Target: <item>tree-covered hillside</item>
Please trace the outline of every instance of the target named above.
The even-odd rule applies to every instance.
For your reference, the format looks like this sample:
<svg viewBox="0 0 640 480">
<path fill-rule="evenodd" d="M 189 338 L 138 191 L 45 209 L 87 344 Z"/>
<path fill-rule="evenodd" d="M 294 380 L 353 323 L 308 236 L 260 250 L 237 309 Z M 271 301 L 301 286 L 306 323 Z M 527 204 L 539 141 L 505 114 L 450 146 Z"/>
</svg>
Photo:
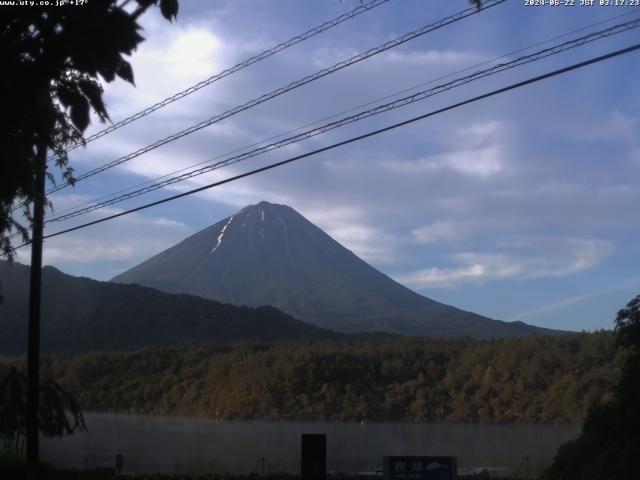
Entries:
<svg viewBox="0 0 640 480">
<path fill-rule="evenodd" d="M 640 458 L 640 411 L 637 406 L 640 395 L 640 294 L 619 311 L 616 320 L 616 346 L 622 360 L 619 381 L 613 388 L 608 402 L 594 405 L 586 416 L 580 437 L 567 443 L 560 448 L 551 468 L 546 472 L 544 478 L 550 480 L 630 480 L 640 478 L 638 470 L 638 458 Z"/>
<path fill-rule="evenodd" d="M 170 294 L 142 286 L 116 284 L 67 275 L 52 267 L 44 267 L 43 272 L 41 341 L 43 351 L 71 353 L 111 350 L 123 351 L 151 347 L 203 343 L 231 343 L 243 340 L 257 342 L 341 340 L 344 336 L 300 321 L 270 306 L 253 308 L 236 306 L 185 294 Z M 27 345 L 27 321 L 29 266 L 0 261 L 0 279 L 4 300 L 0 305 L 0 354 L 23 354 Z"/>
<path fill-rule="evenodd" d="M 149 349 L 128 353 L 93 353 L 74 357 L 50 356 L 45 359 L 44 372 L 52 376 L 77 397 L 84 409 L 133 413 L 190 415 L 234 419 L 381 420 L 546 423 L 582 421 L 593 402 L 607 401 L 619 371 L 611 332 L 555 337 L 534 337 L 489 341 L 465 339 L 449 340 L 407 338 L 379 343 L 341 344 L 209 346 Z M 3 363 L 19 361 L 6 359 Z"/>
</svg>

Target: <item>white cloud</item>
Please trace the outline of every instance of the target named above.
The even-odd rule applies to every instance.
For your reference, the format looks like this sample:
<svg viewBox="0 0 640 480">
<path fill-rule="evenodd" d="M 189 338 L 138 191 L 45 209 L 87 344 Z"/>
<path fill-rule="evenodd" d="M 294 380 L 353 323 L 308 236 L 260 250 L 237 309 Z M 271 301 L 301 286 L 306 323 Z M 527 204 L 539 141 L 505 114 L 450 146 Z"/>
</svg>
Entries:
<svg viewBox="0 0 640 480">
<path fill-rule="evenodd" d="M 583 118 L 560 127 L 564 134 L 576 142 L 594 143 L 611 142 L 627 142 L 629 143 L 637 141 L 638 119 L 628 115 L 616 109 L 596 118 Z"/>
<path fill-rule="evenodd" d="M 474 123 L 460 128 L 454 131 L 451 140 L 456 145 L 463 144 L 477 146 L 484 145 L 489 142 L 494 142 L 499 140 L 505 132 L 506 126 L 501 122 L 496 119 L 487 121 Z"/>
<path fill-rule="evenodd" d="M 469 213 L 473 211 L 477 204 L 472 196 L 463 194 L 455 194 L 450 196 L 441 196 L 435 199 L 434 200 L 434 205 L 444 213 Z"/>
<path fill-rule="evenodd" d="M 586 270 L 600 264 L 614 249 L 609 242 L 597 239 L 565 238 L 556 238 L 542 237 L 503 242 L 498 245 L 501 251 L 497 253 L 475 252 L 463 252 L 452 255 L 452 259 L 456 266 L 450 267 L 431 267 L 393 276 L 396 280 L 415 288 L 428 288 L 451 287 L 470 282 L 485 282 L 506 279 L 524 280 L 537 278 L 566 276 Z"/>
<path fill-rule="evenodd" d="M 462 267 L 450 269 L 444 269 L 433 267 L 405 274 L 398 275 L 394 275 L 393 278 L 400 283 L 415 288 L 449 287 L 459 283 L 474 280 L 480 280 L 484 278 L 486 274 L 485 267 L 478 264 L 466 267 Z"/>
<path fill-rule="evenodd" d="M 460 150 L 413 161 L 401 160 L 391 160 L 382 162 L 383 167 L 391 171 L 406 174 L 431 174 L 445 170 L 451 170 L 466 176 L 487 179 L 501 173 L 504 169 L 505 161 L 502 148 L 496 145 L 470 150 Z"/>
<path fill-rule="evenodd" d="M 409 65 L 417 65 L 421 66 L 427 63 L 434 64 L 465 64 L 478 63 L 487 59 L 483 56 L 469 51 L 447 50 L 433 50 L 413 51 L 398 51 L 392 50 L 382 55 L 379 60 L 394 64 L 404 64 L 403 67 Z"/>
<path fill-rule="evenodd" d="M 227 56 L 226 52 L 228 47 L 224 42 L 208 29 L 192 24 L 176 24 L 168 29 L 163 21 L 150 16 L 145 19 L 145 28 L 143 35 L 147 38 L 130 60 L 135 73 L 136 88 L 130 87 L 123 88 L 123 82 L 116 82 L 104 85 L 109 109 L 118 115 L 132 113 L 137 110 L 148 106 L 182 89 L 204 80 L 216 72 L 222 70 Z M 193 108 L 196 104 L 189 102 L 189 108 Z"/>
<path fill-rule="evenodd" d="M 43 263 L 62 267 L 65 272 L 74 273 L 85 264 L 89 265 L 104 262 L 125 262 L 129 266 L 139 262 L 173 245 L 188 235 L 191 229 L 179 221 L 162 217 L 147 217 L 136 214 L 132 214 L 107 222 L 45 240 L 43 254 Z M 121 211 L 108 208 L 92 214 L 84 220 L 90 221 Z M 23 248 L 17 251 L 17 260 L 23 263 L 30 263 L 30 249 Z M 50 233 L 59 229 L 54 227 L 44 233 Z"/>
<path fill-rule="evenodd" d="M 445 152 L 415 159 L 387 159 L 380 161 L 381 167 L 389 171 L 410 175 L 423 174 L 433 175 L 452 171 L 466 177 L 482 179 L 490 179 L 499 175 L 507 170 L 507 142 L 505 138 L 508 132 L 502 121 L 494 120 L 467 123 L 448 130 L 437 138 L 438 142 L 443 145 Z"/>
<path fill-rule="evenodd" d="M 470 225 L 466 223 L 444 220 L 438 220 L 429 225 L 423 226 L 410 231 L 413 237 L 418 243 L 428 244 L 446 241 L 459 240 L 468 234 L 470 230 Z"/>
<path fill-rule="evenodd" d="M 471 176 L 483 178 L 489 178 L 502 172 L 504 168 L 504 161 L 501 148 L 497 146 L 491 146 L 480 150 L 462 151 L 444 155 L 436 158 L 436 162 L 443 168 L 448 167 L 460 173 Z"/>
<path fill-rule="evenodd" d="M 398 260 L 398 252 L 402 242 L 399 238 L 375 226 L 375 215 L 370 212 L 355 206 L 338 206 L 321 210 L 312 204 L 306 205 L 302 204 L 297 206 L 300 212 L 307 218 L 329 234 L 334 239 L 366 261 L 381 264 L 391 264 Z"/>
<path fill-rule="evenodd" d="M 361 224 L 351 224 L 347 223 L 335 224 L 326 224 L 326 231 L 330 236 L 343 245 L 351 250 L 366 261 L 381 264 L 391 264 L 397 260 L 394 253 L 398 245 L 394 245 L 394 239 L 387 234 L 375 228 Z"/>
<path fill-rule="evenodd" d="M 432 50 L 420 50 L 406 51 L 390 50 L 374 56 L 369 62 L 373 67 L 380 66 L 385 66 L 393 68 L 417 68 L 422 69 L 427 65 L 430 69 L 434 66 L 451 66 L 476 63 L 486 60 L 483 56 L 467 51 L 430 49 Z M 345 47 L 323 47 L 315 50 L 312 55 L 313 66 L 320 69 L 329 67 L 342 60 L 348 59 L 360 53 L 357 49 Z"/>
<path fill-rule="evenodd" d="M 524 278 L 552 277 L 570 275 L 594 267 L 600 263 L 613 252 L 613 245 L 609 242 L 601 239 L 568 237 L 570 238 L 540 237 L 504 241 L 498 243 L 498 246 L 506 250 L 514 250 L 529 253 L 522 263 L 524 268 L 522 269 Z"/>
<path fill-rule="evenodd" d="M 343 47 L 339 48 L 333 47 L 335 48 L 317 48 L 311 55 L 311 59 L 313 67 L 319 70 L 332 66 L 339 61 L 348 59 L 360 53 L 358 50 L 351 48 L 347 48 Z"/>
</svg>

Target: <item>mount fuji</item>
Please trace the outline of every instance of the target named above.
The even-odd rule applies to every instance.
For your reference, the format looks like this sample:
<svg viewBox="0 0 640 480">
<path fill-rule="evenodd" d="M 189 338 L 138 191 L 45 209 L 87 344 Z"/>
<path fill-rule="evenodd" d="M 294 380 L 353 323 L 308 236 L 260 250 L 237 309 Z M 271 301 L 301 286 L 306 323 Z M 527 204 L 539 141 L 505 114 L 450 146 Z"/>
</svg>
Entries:
<svg viewBox="0 0 640 480">
<path fill-rule="evenodd" d="M 405 287 L 365 262 L 290 207 L 266 202 L 248 206 L 115 277 L 110 281 L 121 283 L 134 283 L 172 293 L 185 293 L 232 304 L 248 306 L 271 305 L 301 320 L 346 333 L 376 331 L 402 334 L 444 337 L 467 335 L 478 338 L 521 336 L 534 333 L 545 334 L 559 333 L 518 322 L 506 322 L 495 320 L 434 301 Z"/>
</svg>

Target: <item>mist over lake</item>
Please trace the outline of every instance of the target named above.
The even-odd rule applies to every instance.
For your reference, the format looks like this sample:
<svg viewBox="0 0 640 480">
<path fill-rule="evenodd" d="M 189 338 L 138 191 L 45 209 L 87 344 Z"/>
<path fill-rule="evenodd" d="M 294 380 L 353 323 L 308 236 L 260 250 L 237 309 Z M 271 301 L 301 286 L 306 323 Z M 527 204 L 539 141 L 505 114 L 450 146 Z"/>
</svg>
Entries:
<svg viewBox="0 0 640 480">
<path fill-rule="evenodd" d="M 86 467 L 113 466 L 115 453 L 120 452 L 124 455 L 124 473 L 152 472 L 169 473 L 240 473 L 263 472 L 260 458 L 264 457 L 265 471 L 297 473 L 300 467 L 300 433 L 327 433 L 327 470 L 340 472 L 369 471 L 380 466 L 383 455 L 456 455 L 460 469 L 471 467 L 487 467 L 495 474 L 517 472 L 525 458 L 529 456 L 530 473 L 538 473 L 550 463 L 558 447 L 578 435 L 580 427 L 576 425 L 492 425 L 383 423 L 265 422 L 219 421 L 202 419 L 94 413 L 86 413 L 86 421 L 89 432 L 53 441 L 43 438 L 42 451 L 43 459 L 59 467 L 82 469 Z"/>
</svg>

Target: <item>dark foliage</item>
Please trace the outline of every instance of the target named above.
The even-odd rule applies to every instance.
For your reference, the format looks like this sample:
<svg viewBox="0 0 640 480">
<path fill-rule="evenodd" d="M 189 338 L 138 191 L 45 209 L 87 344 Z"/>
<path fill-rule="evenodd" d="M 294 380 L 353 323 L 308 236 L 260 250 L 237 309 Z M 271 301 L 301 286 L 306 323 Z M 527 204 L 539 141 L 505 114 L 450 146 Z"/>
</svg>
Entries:
<svg viewBox="0 0 640 480">
<path fill-rule="evenodd" d="M 174 414 L 233 419 L 299 419 L 349 421 L 372 420 L 484 422 L 493 423 L 548 423 L 581 421 L 592 404 L 608 400 L 612 386 L 617 382 L 619 369 L 611 332 L 558 337 L 534 337 L 489 341 L 467 339 L 449 340 L 407 338 L 376 343 L 285 345 L 240 345 L 232 347 L 191 347 L 150 349 L 129 353 L 93 353 L 74 357 L 50 356 L 45 359 L 43 369 L 77 397 L 86 409 L 127 413 Z"/>
<path fill-rule="evenodd" d="M 264 475 L 248 474 L 200 474 L 173 474 L 160 474 L 156 473 L 142 474 L 129 474 L 115 475 L 112 468 L 103 468 L 95 470 L 55 470 L 46 465 L 41 465 L 38 480 L 258 480 L 301 480 L 300 475 L 296 475 L 284 473 L 275 473 Z M 4 460 L 0 456 L 0 478 L 25 478 L 26 474 L 25 462 L 16 459 Z M 345 475 L 341 473 L 339 479 L 344 480 L 363 480 L 361 475 Z M 491 477 L 495 480 L 517 480 L 512 478 L 500 477 Z"/>
<path fill-rule="evenodd" d="M 8 234 L 11 228 L 16 228 L 27 239 L 26 227 L 15 222 L 13 203 L 30 202 L 34 199 L 34 174 L 38 158 L 50 151 L 56 158 L 55 163 L 63 172 L 63 179 L 73 181 L 73 173 L 67 162 L 66 147 L 81 140 L 83 132 L 90 123 L 90 111 L 94 112 L 101 121 L 107 121 L 108 115 L 102 97 L 101 79 L 109 83 L 117 77 L 132 83 L 134 79 L 131 67 L 125 56 L 131 55 L 143 38 L 139 33 L 138 17 L 152 5 L 159 4 L 162 13 L 169 21 L 177 16 L 178 0 L 136 0 L 128 9 L 122 8 L 128 1 L 118 5 L 116 0 L 87 1 L 79 7 L 3 6 L 0 10 L 0 63 L 2 70 L 0 81 L 0 103 L 2 107 L 0 118 L 0 149 L 3 153 L 0 162 L 0 253 L 12 257 Z M 26 206 L 23 213 L 30 219 Z"/>
<path fill-rule="evenodd" d="M 72 434 L 76 431 L 86 431 L 85 421 L 79 406 L 72 396 L 67 393 L 56 381 L 49 379 L 40 383 L 39 426 L 39 432 L 46 437 L 63 437 Z M 21 453 L 22 443 L 26 430 L 27 384 L 27 377 L 15 367 L 11 367 L 0 382 L 0 433 L 4 438 L 5 442 L 4 449 L 17 454 Z"/>
<path fill-rule="evenodd" d="M 223 474 L 203 475 L 173 475 L 153 473 L 147 474 L 126 474 L 116 475 L 113 468 L 105 467 L 93 470 L 64 470 L 54 469 L 49 465 L 41 463 L 38 474 L 38 480 L 255 480 L 259 479 L 264 480 L 301 480 L 299 475 L 293 475 L 285 473 L 262 475 L 258 476 L 254 474 L 246 475 Z M 23 459 L 13 458 L 4 458 L 0 457 L 0 479 L 21 479 L 26 478 L 26 464 Z M 362 480 L 357 476 L 340 476 L 341 480 Z M 500 480 L 509 480 L 507 479 L 496 479 Z"/>
<path fill-rule="evenodd" d="M 640 295 L 629 302 L 626 307 L 619 312 L 616 319 L 616 344 L 623 359 L 620 381 L 613 390 L 614 395 L 612 401 L 594 406 L 586 418 L 582 432 L 579 438 L 562 446 L 546 476 L 550 479 L 583 479 L 614 480 L 637 479 L 640 475 L 637 462 L 640 457 L 640 410 L 637 405 L 640 394 Z"/>
</svg>

